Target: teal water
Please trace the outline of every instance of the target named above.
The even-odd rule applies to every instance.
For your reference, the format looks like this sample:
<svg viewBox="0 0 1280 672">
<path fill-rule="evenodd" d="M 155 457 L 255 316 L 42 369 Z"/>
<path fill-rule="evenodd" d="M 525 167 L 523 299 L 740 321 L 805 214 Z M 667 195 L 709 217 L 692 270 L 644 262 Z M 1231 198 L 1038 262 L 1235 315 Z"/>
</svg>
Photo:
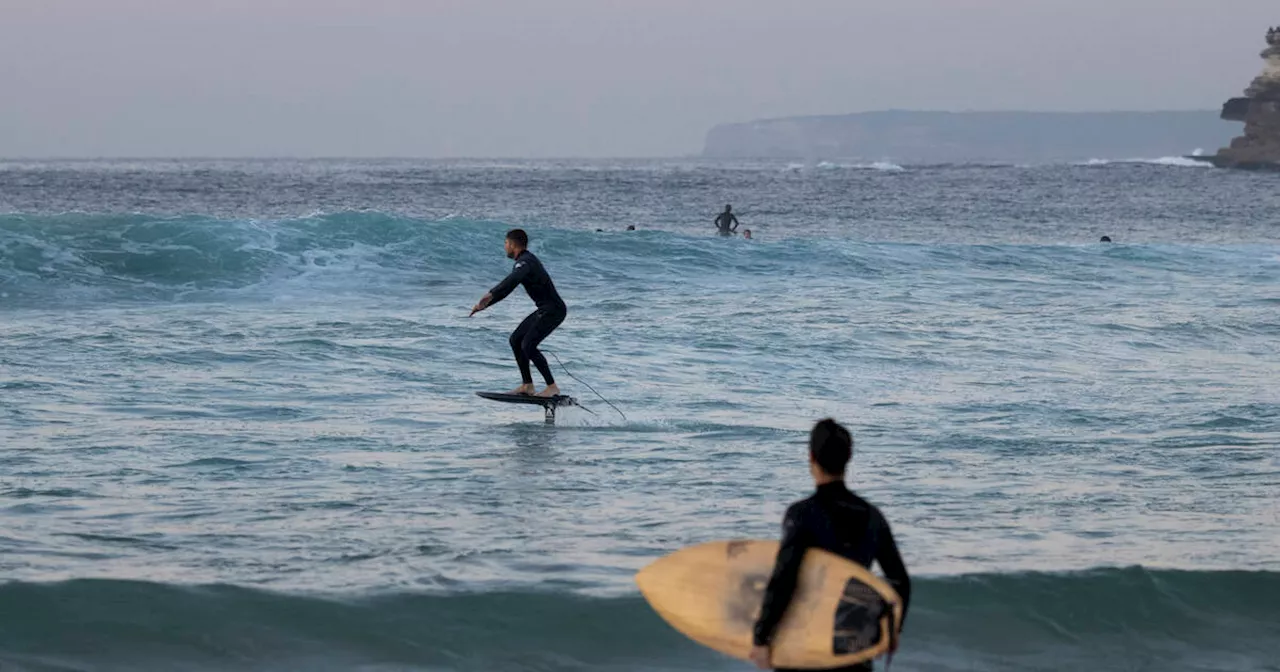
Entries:
<svg viewBox="0 0 1280 672">
<path fill-rule="evenodd" d="M 0 580 L 0 664 L 22 669 L 741 669 L 671 633 L 638 598 L 630 576 L 644 563 L 687 544 L 725 537 L 774 537 L 784 506 L 808 493 L 803 441 L 813 420 L 833 415 L 855 431 L 852 486 L 884 510 L 920 588 L 896 669 L 1275 669 L 1280 638 L 1280 459 L 1280 209 L 1266 178 L 1180 165 L 854 167 L 676 163 L 570 164 L 89 162 L 3 165 L 0 179 L 0 347 Z M 563 387 L 596 414 L 569 408 L 549 427 L 538 409 L 492 404 L 472 393 L 516 384 L 506 336 L 532 307 L 522 293 L 469 320 L 468 307 L 507 271 L 502 232 L 524 225 L 570 306 L 569 320 L 545 343 Z M 710 220 L 727 199 L 757 236 L 751 241 L 710 236 Z M 562 367 L 617 405 L 616 412 Z"/>
</svg>

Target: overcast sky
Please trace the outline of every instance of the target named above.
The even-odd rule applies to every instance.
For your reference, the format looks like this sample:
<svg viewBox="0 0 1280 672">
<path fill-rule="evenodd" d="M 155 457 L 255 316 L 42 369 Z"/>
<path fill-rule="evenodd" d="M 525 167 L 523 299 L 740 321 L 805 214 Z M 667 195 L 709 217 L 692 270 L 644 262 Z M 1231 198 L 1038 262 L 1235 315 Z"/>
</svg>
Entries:
<svg viewBox="0 0 1280 672">
<path fill-rule="evenodd" d="M 320 156 L 519 157 L 678 156 L 698 153 L 707 129 L 719 122 L 893 108 L 1073 110 L 1216 109 L 1260 72 L 1264 29 L 1280 22 L 1280 2 L 1269 0 L 0 0 L 0 157 L 92 156 Z"/>
</svg>

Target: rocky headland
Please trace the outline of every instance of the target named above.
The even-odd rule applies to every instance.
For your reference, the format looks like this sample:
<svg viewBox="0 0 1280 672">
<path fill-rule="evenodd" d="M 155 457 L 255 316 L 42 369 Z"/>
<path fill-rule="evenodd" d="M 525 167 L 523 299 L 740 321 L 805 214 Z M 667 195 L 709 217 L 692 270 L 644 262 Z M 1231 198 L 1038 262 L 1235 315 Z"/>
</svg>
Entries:
<svg viewBox="0 0 1280 672">
<path fill-rule="evenodd" d="M 1233 139 L 1228 147 L 1223 148 L 1213 155 L 1195 158 L 1210 161 L 1220 167 L 1254 169 L 1280 170 L 1280 28 L 1270 28 L 1266 36 L 1267 47 L 1260 54 L 1265 63 L 1263 71 L 1252 82 L 1241 97 L 1229 99 L 1223 106 L 1220 119 L 1245 123 L 1244 134 Z"/>
</svg>

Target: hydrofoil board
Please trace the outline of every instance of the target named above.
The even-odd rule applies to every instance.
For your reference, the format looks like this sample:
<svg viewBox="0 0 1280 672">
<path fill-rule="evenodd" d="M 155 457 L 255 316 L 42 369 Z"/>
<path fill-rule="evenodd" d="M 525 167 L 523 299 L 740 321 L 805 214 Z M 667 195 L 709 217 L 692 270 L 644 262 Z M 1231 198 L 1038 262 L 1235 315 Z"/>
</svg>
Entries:
<svg viewBox="0 0 1280 672">
<path fill-rule="evenodd" d="M 537 405 L 545 407 L 553 407 L 575 405 L 575 400 L 566 395 L 557 395 L 549 397 L 542 397 L 534 395 L 491 392 L 480 391 L 475 394 L 482 398 L 501 402 Z"/>
<path fill-rule="evenodd" d="M 549 397 L 544 397 L 533 395 L 477 391 L 476 395 L 482 398 L 500 402 L 533 405 L 544 407 L 546 423 L 554 423 L 556 410 L 560 406 L 577 406 L 576 400 L 566 395 L 556 395 Z"/>
</svg>

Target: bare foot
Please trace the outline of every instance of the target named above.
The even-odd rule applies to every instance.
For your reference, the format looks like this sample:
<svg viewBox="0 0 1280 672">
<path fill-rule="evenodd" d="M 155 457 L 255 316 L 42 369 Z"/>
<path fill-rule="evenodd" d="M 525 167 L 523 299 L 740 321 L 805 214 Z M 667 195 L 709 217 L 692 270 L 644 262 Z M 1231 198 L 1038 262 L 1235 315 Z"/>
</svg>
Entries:
<svg viewBox="0 0 1280 672">
<path fill-rule="evenodd" d="M 538 396 L 543 397 L 552 397 L 557 396 L 561 393 L 557 385 L 553 383 L 553 384 L 547 386 L 542 392 L 538 393 Z"/>
<path fill-rule="evenodd" d="M 531 384 L 524 384 L 509 392 L 509 394 L 518 395 L 531 395 L 535 394 L 535 389 L 534 385 L 530 383 Z"/>
</svg>

